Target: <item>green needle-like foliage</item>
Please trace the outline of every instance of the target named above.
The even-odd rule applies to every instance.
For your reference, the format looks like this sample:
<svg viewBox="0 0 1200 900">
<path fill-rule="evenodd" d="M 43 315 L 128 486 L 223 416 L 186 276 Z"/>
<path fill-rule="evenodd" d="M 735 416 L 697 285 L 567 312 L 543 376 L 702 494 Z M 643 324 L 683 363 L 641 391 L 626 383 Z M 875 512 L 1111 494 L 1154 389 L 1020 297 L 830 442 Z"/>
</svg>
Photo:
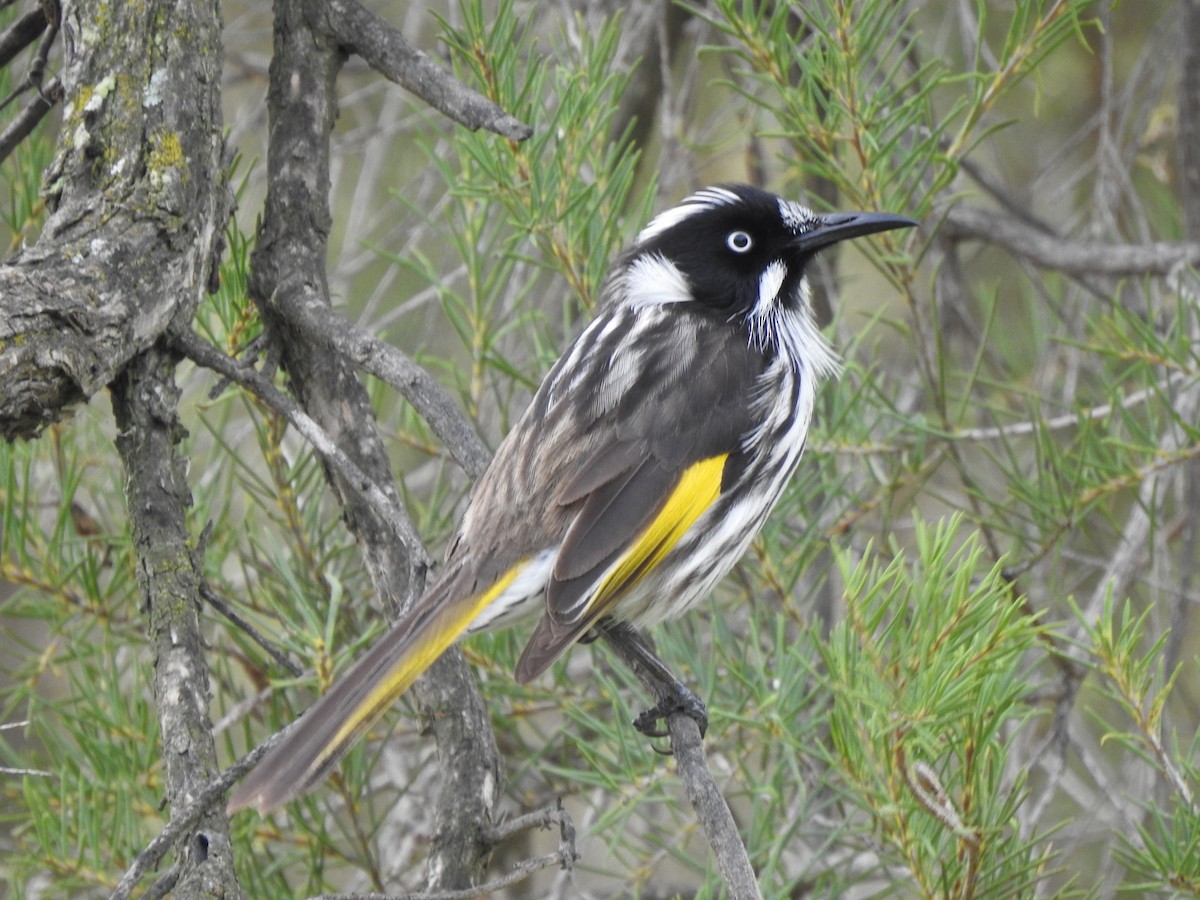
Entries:
<svg viewBox="0 0 1200 900">
<path fill-rule="evenodd" d="M 1174 80 L 1182 41 L 1172 4 L 1026 0 L 926 4 L 876 0 L 646 4 L 550 4 L 513 0 L 458 0 L 377 11 L 420 32 L 409 37 L 534 131 L 523 144 L 456 126 L 355 66 L 342 73 L 329 282 L 341 313 L 399 346 L 438 377 L 494 448 L 597 300 L 608 263 L 654 211 L 713 181 L 751 181 L 825 209 L 883 210 L 919 218 L 919 230 L 888 232 L 815 260 L 812 282 L 846 371 L 821 392 L 805 459 L 761 537 L 704 608 L 654 633 L 660 654 L 709 704 L 708 754 L 767 897 L 1200 896 L 1197 708 L 1200 319 L 1193 271 L 1147 264 L 1117 278 L 1055 263 L 1067 253 L 1128 256 L 1184 238 Z M 0 887 L 16 896 L 103 896 L 163 826 L 163 758 L 150 651 L 108 403 L 99 397 L 36 442 L 0 446 Z M 203 609 L 218 747 L 227 764 L 294 719 L 387 625 L 318 455 L 259 397 L 186 364 L 179 368 L 196 552 L 210 593 L 260 633 L 258 640 L 211 605 Z M 510 896 L 718 897 L 723 883 L 671 762 L 628 726 L 647 698 L 599 645 L 580 646 L 534 685 L 515 685 L 510 673 L 529 629 L 520 626 L 466 642 L 504 756 L 506 815 L 562 802 L 576 824 L 580 859 L 573 872 L 543 871 Z M 231 825 L 241 887 L 252 898 L 421 887 L 440 772 L 435 750 L 406 699 L 318 791 L 269 818 L 241 813 Z M 226 75 L 240 213 L 228 230 L 219 291 L 204 301 L 192 329 L 231 354 L 243 353 L 264 329 L 246 293 L 263 185 L 262 78 L 237 74 L 270 48 L 269 29 Z M 366 378 L 406 508 L 437 558 L 471 488 L 426 423 L 389 387 Z M 5 247 L 35 241 L 45 218 L 39 195 L 55 137 L 44 125 L 0 169 Z M 537 833 L 496 849 L 492 873 L 555 847 L 554 835 Z M 995 218 L 996 235 L 953 218 L 964 208 Z M 621 102 L 649 80 L 652 99 L 629 117 Z M 999 238 L 999 225 L 1024 229 L 1025 244 Z"/>
</svg>

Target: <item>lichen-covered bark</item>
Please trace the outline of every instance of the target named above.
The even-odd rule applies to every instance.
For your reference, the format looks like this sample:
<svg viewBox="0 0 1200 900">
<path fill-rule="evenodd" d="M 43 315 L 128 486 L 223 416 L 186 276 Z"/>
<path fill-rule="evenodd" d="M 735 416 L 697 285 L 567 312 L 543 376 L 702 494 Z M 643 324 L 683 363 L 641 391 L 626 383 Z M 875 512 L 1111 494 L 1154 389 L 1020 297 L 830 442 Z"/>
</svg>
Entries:
<svg viewBox="0 0 1200 900">
<path fill-rule="evenodd" d="M 208 684 L 196 606 L 200 581 L 185 529 L 188 496 L 170 348 L 179 346 L 205 293 L 212 288 L 232 199 L 224 179 L 220 113 L 221 35 L 217 0 L 180 4 L 157 0 L 133 3 L 98 1 L 65 5 L 61 32 L 63 120 L 54 160 L 44 176 L 48 217 L 40 238 L 0 268 L 0 438 L 32 438 L 107 385 L 112 388 L 140 577 L 155 654 L 155 690 L 164 744 L 166 805 L 176 813 L 217 770 L 207 707 Z M 390 79 L 431 92 L 430 103 L 470 127 L 490 127 L 519 140 L 530 130 L 463 86 L 359 4 L 280 0 L 276 5 L 276 45 L 271 67 L 269 193 L 252 267 L 251 287 L 301 404 L 374 485 L 400 508 L 400 500 L 366 394 L 349 363 L 326 341 L 294 324 L 302 309 L 329 304 L 324 264 L 329 223 L 328 139 L 336 114 L 335 80 L 346 54 L 357 51 Z M 461 657 L 453 652 L 437 664 L 417 691 L 437 737 L 446 772 L 430 866 L 432 887 L 465 886 L 480 880 L 489 846 L 483 836 L 499 796 L 499 758 L 485 711 Z M 364 487 L 329 472 L 381 597 L 395 609 L 422 588 L 428 557 L 413 531 L 408 539 L 364 500 Z M 210 810 L 179 844 L 175 866 L 151 890 L 180 896 L 237 895 L 224 813 Z M 128 891 L 161 856 L 132 866 Z"/>
<path fill-rule="evenodd" d="M 200 584 L 189 542 L 185 511 L 191 506 L 186 458 L 177 451 L 185 432 L 177 417 L 179 392 L 174 382 L 175 359 L 155 347 L 133 358 L 113 384 L 113 407 L 118 429 L 117 445 L 127 470 L 127 499 L 137 557 L 137 574 L 154 650 L 154 688 L 163 746 L 166 798 L 172 809 L 186 807 L 219 772 L 212 726 L 208 715 L 209 679 L 199 619 Z M 234 870 L 228 823 L 224 810 L 218 803 L 205 812 L 178 848 L 173 897 L 240 897 Z"/>
<path fill-rule="evenodd" d="M 32 437 L 112 381 L 128 360 L 154 343 L 175 317 L 187 322 L 214 278 L 215 257 L 231 204 L 223 175 L 219 86 L 222 57 L 217 3 L 176 4 L 159 0 L 143 3 L 89 3 L 65 5 L 62 31 L 64 110 L 55 159 L 43 177 L 49 216 L 39 240 L 0 268 L 0 416 L 0 437 Z"/>
<path fill-rule="evenodd" d="M 179 452 L 178 392 L 173 382 L 174 362 L 160 340 L 174 322 L 188 328 L 198 304 L 214 283 L 222 233 L 233 205 L 224 177 L 220 90 L 222 58 L 218 2 L 139 1 L 64 4 L 61 34 L 64 111 L 54 160 L 43 176 L 48 217 L 39 239 L 0 269 L 0 437 L 29 438 L 107 385 L 112 385 L 119 449 L 127 471 L 127 498 L 137 554 L 138 576 L 155 653 L 154 685 L 163 743 L 165 805 L 173 812 L 186 805 L 218 771 L 208 707 L 208 676 L 198 617 L 199 581 L 188 542 L 186 460 Z M 214 807 L 177 846 L 177 862 L 168 877 L 174 897 L 239 896 L 224 812 Z"/>
</svg>

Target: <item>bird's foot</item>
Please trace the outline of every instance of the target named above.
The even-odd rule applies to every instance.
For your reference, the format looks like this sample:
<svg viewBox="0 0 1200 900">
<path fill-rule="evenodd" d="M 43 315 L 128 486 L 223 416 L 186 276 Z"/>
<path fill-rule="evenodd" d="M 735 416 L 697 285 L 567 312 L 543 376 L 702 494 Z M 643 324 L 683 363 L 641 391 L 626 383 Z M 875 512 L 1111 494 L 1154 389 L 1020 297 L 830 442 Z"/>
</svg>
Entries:
<svg viewBox="0 0 1200 900">
<path fill-rule="evenodd" d="M 673 714 L 682 713 L 695 721 L 699 729 L 701 737 L 705 735 L 708 725 L 707 711 L 704 702 L 692 691 L 677 681 L 671 684 L 669 692 L 663 695 L 654 706 L 640 713 L 633 721 L 633 725 L 639 732 L 648 737 L 664 737 L 668 735 L 665 725 L 666 719 Z"/>
</svg>

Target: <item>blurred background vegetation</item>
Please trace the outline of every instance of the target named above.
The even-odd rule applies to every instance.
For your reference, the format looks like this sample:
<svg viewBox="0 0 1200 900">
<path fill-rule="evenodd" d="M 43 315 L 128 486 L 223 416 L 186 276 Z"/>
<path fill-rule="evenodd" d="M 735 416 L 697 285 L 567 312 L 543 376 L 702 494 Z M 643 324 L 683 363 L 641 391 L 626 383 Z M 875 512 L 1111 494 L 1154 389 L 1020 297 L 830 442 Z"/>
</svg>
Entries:
<svg viewBox="0 0 1200 900">
<path fill-rule="evenodd" d="M 523 145 L 457 128 L 353 60 L 343 73 L 332 185 L 331 289 L 345 316 L 407 351 L 447 386 L 493 448 L 595 301 L 607 263 L 652 212 L 713 181 L 750 181 L 824 209 L 880 209 L 921 219 L 920 233 L 891 233 L 822 259 L 815 292 L 847 372 L 823 391 L 809 453 L 763 536 L 703 609 L 656 632 L 660 652 L 709 702 L 709 758 L 739 821 L 766 896 L 1029 896 L 1200 895 L 1196 671 L 1200 373 L 1195 273 L 1145 264 L 1116 275 L 1054 261 L 1085 250 L 1101 261 L 1187 237 L 1179 171 L 1179 79 L 1187 45 L 1181 3 L 1062 0 L 710 2 L 379 2 L 369 5 L 536 131 Z M 0 447 L 0 677 L 0 881 L 12 896 L 101 896 L 162 825 L 158 728 L 111 415 L 100 397 L 37 442 Z M 208 585 L 306 672 L 292 678 L 220 613 L 206 608 L 217 742 L 229 762 L 289 721 L 386 625 L 315 453 L 255 398 L 187 365 L 181 368 L 195 535 L 212 523 L 203 559 Z M 601 647 L 581 646 L 537 684 L 519 687 L 509 677 L 524 629 L 469 642 L 506 765 L 506 808 L 515 814 L 562 799 L 579 831 L 576 868 L 542 873 L 512 896 L 715 896 L 721 883 L 670 764 L 627 725 L 646 698 Z M 235 819 L 239 874 L 249 897 L 419 888 L 437 772 L 435 751 L 404 704 L 324 788 L 278 815 Z M 271 13 L 263 4 L 226 3 L 225 111 L 239 201 L 219 290 L 200 310 L 195 329 L 233 354 L 261 330 L 244 282 L 262 198 Z M 421 421 L 390 389 L 368 380 L 409 511 L 435 554 L 450 534 L 470 486 Z M 40 179 L 56 136 L 47 122 L 0 172 L 7 245 L 35 240 L 41 220 Z M 494 869 L 555 846 L 551 834 L 499 850 Z M 996 225 L 971 228 L 948 212 L 966 207 Z M 1010 225 L 1036 238 L 1035 250 L 1001 238 Z"/>
</svg>

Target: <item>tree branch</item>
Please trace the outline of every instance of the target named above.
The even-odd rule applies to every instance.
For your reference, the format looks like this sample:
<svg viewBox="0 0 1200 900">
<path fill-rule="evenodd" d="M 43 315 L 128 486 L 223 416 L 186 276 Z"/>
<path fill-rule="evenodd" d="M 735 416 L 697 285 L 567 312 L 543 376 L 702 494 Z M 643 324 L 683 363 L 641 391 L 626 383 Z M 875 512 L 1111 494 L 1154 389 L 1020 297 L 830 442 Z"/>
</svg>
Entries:
<svg viewBox="0 0 1200 900">
<path fill-rule="evenodd" d="M 195 828 L 198 822 L 213 811 L 221 811 L 223 807 L 222 799 L 232 786 L 254 767 L 258 762 L 286 734 L 285 730 L 273 736 L 205 784 L 188 804 L 181 809 L 174 810 L 171 819 L 135 858 L 110 896 L 110 900 L 127 900 L 141 880 L 156 867 L 181 837 Z"/>
<path fill-rule="evenodd" d="M 176 811 L 186 806 L 218 772 L 213 726 L 208 716 L 209 674 L 199 619 L 199 576 L 190 550 L 185 511 L 192 501 L 187 484 L 187 461 L 176 450 L 185 432 L 177 419 L 178 389 L 174 382 L 174 360 L 162 350 L 153 349 L 132 360 L 113 385 L 113 408 L 118 430 L 116 442 L 127 472 L 127 500 L 137 556 L 137 576 L 148 614 L 155 663 L 154 686 L 162 738 L 167 804 Z M 227 816 L 218 806 L 200 813 L 174 842 L 179 859 L 172 877 L 174 895 L 180 897 L 239 896 Z"/>
<path fill-rule="evenodd" d="M 492 456 L 474 428 L 439 382 L 396 347 L 359 329 L 332 308 L 314 304 L 295 304 L 288 323 L 309 339 L 326 343 L 358 368 L 378 378 L 398 391 L 428 423 L 450 454 L 472 480 L 478 479 Z"/>
<path fill-rule="evenodd" d="M 278 0 L 268 98 L 271 137 L 268 154 L 268 194 L 250 271 L 249 290 L 282 354 L 282 362 L 302 406 L 373 484 L 402 508 L 370 401 L 348 361 L 330 346 L 328 335 L 312 334 L 313 310 L 331 308 L 325 269 L 329 223 L 329 141 L 336 115 L 336 80 L 347 49 L 329 38 L 341 16 L 348 16 L 349 37 L 361 38 L 353 28 L 382 25 L 351 2 L 325 8 L 308 0 Z M 489 849 L 479 836 L 499 800 L 499 755 L 488 716 L 459 651 L 451 649 L 413 687 L 420 707 L 437 713 L 427 723 L 435 735 L 442 764 L 442 789 L 436 809 L 436 833 L 428 864 L 430 889 L 468 888 L 482 880 Z M 347 527 L 356 536 L 377 592 L 392 612 L 406 608 L 423 590 L 426 556 L 394 540 L 392 527 L 335 472 L 329 479 L 343 505 Z M 361 46 L 387 60 L 382 47 L 368 42 Z M 403 860 L 387 859 L 385 868 L 398 867 Z"/>
<path fill-rule="evenodd" d="M 62 84 L 56 78 L 51 80 L 44 90 L 39 90 L 21 112 L 15 116 L 0 135 L 0 162 L 6 160 L 20 143 L 27 137 L 63 97 Z"/>
<path fill-rule="evenodd" d="M 40 7 L 29 11 L 10 25 L 0 37 L 0 67 L 6 66 L 23 50 L 40 36 L 48 24 L 45 13 Z"/>
<path fill-rule="evenodd" d="M 174 27 L 166 37 L 153 38 L 154 4 L 118 4 L 102 11 L 89 4 L 69 5 L 62 27 L 67 54 L 61 80 L 67 107 L 55 159 L 42 176 L 49 215 L 38 241 L 0 269 L 0 428 L 2 439 L 30 438 L 111 382 L 130 359 L 153 345 L 175 315 L 189 320 L 208 288 L 233 200 L 224 181 L 220 119 L 220 38 L 213 4 L 199 3 L 171 12 Z M 13 138 L 43 112 L 41 97 L 12 123 L 3 140 Z M 54 81 L 42 93 L 58 94 Z"/>
<path fill-rule="evenodd" d="M 685 712 L 675 712 L 667 717 L 667 726 L 678 773 L 715 856 L 730 896 L 734 900 L 759 900 L 761 896 L 756 876 L 729 807 L 716 784 L 708 765 L 703 746 L 703 739 L 697 722 Z M 602 627 L 598 630 L 609 648 L 628 667 L 657 702 L 664 699 L 666 686 L 656 673 L 647 668 L 642 659 L 622 637 L 619 625 L 617 629 Z"/>
<path fill-rule="evenodd" d="M 358 55 L 383 76 L 403 87 L 452 120 L 472 130 L 485 129 L 514 141 L 524 141 L 533 134 L 532 128 L 513 117 L 494 103 L 467 86 L 423 52 L 409 44 L 401 32 L 384 19 L 366 9 L 354 0 L 308 0 L 307 12 L 313 31 L 333 37 L 345 51 Z"/>
<path fill-rule="evenodd" d="M 1078 276 L 1132 277 L 1142 275 L 1167 275 L 1181 265 L 1200 266 L 1200 243 L 1176 242 L 1158 242 L 1143 244 L 1106 244 L 1072 241 L 1047 233 L 999 212 L 958 204 L 946 211 L 940 226 L 940 236 L 948 240 L 977 240 L 999 246 L 1039 267 Z"/>
<path fill-rule="evenodd" d="M 476 888 L 399 894 L 365 893 L 339 893 L 318 895 L 311 900 L 471 900 L 501 891 L 525 880 L 536 872 L 554 866 L 569 870 L 578 858 L 575 846 L 575 830 L 569 814 L 560 804 L 556 807 L 529 813 L 488 829 L 485 837 L 493 846 L 497 846 L 515 835 L 535 829 L 545 829 L 557 824 L 560 833 L 559 847 L 555 852 L 521 860 L 506 873 Z"/>
<path fill-rule="evenodd" d="M 386 492 L 348 455 L 333 440 L 299 405 L 274 386 L 271 381 L 255 369 L 228 356 L 189 331 L 171 335 L 171 344 L 180 353 L 197 364 L 218 373 L 246 388 L 289 422 L 321 455 L 327 467 L 364 501 L 380 519 L 388 523 L 394 538 L 425 567 L 431 563 L 419 535 L 393 495 Z"/>
</svg>

